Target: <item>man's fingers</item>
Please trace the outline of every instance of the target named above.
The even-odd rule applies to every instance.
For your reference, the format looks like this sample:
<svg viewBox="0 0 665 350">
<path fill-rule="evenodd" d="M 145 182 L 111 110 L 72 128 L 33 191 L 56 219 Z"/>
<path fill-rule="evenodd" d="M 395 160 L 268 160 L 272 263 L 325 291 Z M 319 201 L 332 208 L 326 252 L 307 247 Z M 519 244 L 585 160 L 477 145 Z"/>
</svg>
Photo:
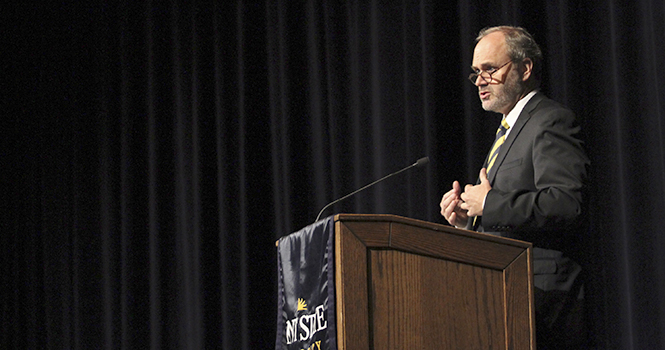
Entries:
<svg viewBox="0 0 665 350">
<path fill-rule="evenodd" d="M 484 182 L 489 182 L 487 175 L 487 173 L 486 168 L 482 168 L 480 171 L 479 177 L 481 181 L 481 183 Z"/>
<path fill-rule="evenodd" d="M 447 221 L 448 221 L 452 224 L 454 224 L 457 219 L 457 212 L 459 207 L 460 201 L 458 199 L 452 200 L 444 206 L 442 203 L 442 208 L 441 213 Z"/>
<path fill-rule="evenodd" d="M 453 211 L 454 213 L 455 205 L 456 207 L 456 202 L 455 200 L 451 200 L 451 201 L 442 204 L 442 213 L 447 220 Z"/>
<path fill-rule="evenodd" d="M 452 189 L 445 193 L 442 198 L 440 204 L 441 214 L 449 223 L 456 226 L 459 219 L 460 213 L 459 213 L 461 209 L 460 205 L 462 202 L 460 198 L 461 192 L 462 187 L 458 181 L 454 181 L 452 185 Z"/>
<path fill-rule="evenodd" d="M 451 191 L 446 192 L 442 198 L 442 202 L 448 200 L 450 200 L 453 196 L 454 198 L 454 194 L 453 190 L 449 190 Z"/>
</svg>

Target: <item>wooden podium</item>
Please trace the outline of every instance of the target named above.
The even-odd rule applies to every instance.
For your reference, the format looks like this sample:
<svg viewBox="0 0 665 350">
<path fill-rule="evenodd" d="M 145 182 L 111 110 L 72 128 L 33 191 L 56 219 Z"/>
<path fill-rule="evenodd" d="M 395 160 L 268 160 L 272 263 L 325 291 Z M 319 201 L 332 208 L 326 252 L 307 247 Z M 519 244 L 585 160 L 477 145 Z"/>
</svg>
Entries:
<svg viewBox="0 0 665 350">
<path fill-rule="evenodd" d="M 478 349 L 535 350 L 535 328 L 533 298 L 532 247 L 529 243 L 391 215 L 340 214 L 335 216 L 335 267 L 337 340 L 338 350 L 391 349 L 399 350 L 412 349 Z"/>
</svg>

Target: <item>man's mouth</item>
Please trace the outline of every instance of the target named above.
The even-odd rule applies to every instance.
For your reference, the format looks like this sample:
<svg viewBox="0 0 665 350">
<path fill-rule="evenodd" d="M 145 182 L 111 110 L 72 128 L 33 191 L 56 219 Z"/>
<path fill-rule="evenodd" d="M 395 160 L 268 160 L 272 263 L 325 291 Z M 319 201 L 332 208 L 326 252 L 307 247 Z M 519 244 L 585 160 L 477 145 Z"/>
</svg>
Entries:
<svg viewBox="0 0 665 350">
<path fill-rule="evenodd" d="M 488 91 L 480 91 L 479 94 L 481 100 L 484 100 L 489 98 L 490 94 L 490 92 Z"/>
</svg>

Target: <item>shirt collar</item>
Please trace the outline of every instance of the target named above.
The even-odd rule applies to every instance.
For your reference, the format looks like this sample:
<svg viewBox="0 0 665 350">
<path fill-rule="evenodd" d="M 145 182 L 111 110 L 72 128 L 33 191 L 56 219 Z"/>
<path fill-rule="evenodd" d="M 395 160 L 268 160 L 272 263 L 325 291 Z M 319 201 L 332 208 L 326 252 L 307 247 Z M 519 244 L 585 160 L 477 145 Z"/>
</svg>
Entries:
<svg viewBox="0 0 665 350">
<path fill-rule="evenodd" d="M 504 117 L 508 125 L 512 128 L 516 122 L 520 114 L 528 102 L 537 92 L 537 90 L 533 90 L 526 95 L 526 96 L 519 100 L 511 111 L 506 115 Z"/>
</svg>

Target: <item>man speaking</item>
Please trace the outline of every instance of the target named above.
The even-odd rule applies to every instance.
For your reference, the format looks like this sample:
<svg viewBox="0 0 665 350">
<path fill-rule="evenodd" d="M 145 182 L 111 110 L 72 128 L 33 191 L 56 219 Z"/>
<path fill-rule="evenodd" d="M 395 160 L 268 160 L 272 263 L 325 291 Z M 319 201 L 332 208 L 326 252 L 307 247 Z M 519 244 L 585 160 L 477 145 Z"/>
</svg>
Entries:
<svg viewBox="0 0 665 350">
<path fill-rule="evenodd" d="M 458 227 L 533 242 L 536 325 L 538 349 L 574 349 L 585 345 L 582 278 L 582 268 L 574 260 L 578 238 L 585 234 L 585 204 L 584 191 L 589 163 L 580 136 L 580 127 L 573 112 L 548 98 L 539 92 L 542 52 L 532 36 L 524 28 L 502 26 L 483 29 L 477 37 L 469 79 L 476 86 L 483 109 L 502 114 L 503 118 L 497 130 L 495 141 L 480 172 L 477 184 L 463 187 L 456 180 L 440 202 L 441 213 L 450 224 Z"/>
</svg>

